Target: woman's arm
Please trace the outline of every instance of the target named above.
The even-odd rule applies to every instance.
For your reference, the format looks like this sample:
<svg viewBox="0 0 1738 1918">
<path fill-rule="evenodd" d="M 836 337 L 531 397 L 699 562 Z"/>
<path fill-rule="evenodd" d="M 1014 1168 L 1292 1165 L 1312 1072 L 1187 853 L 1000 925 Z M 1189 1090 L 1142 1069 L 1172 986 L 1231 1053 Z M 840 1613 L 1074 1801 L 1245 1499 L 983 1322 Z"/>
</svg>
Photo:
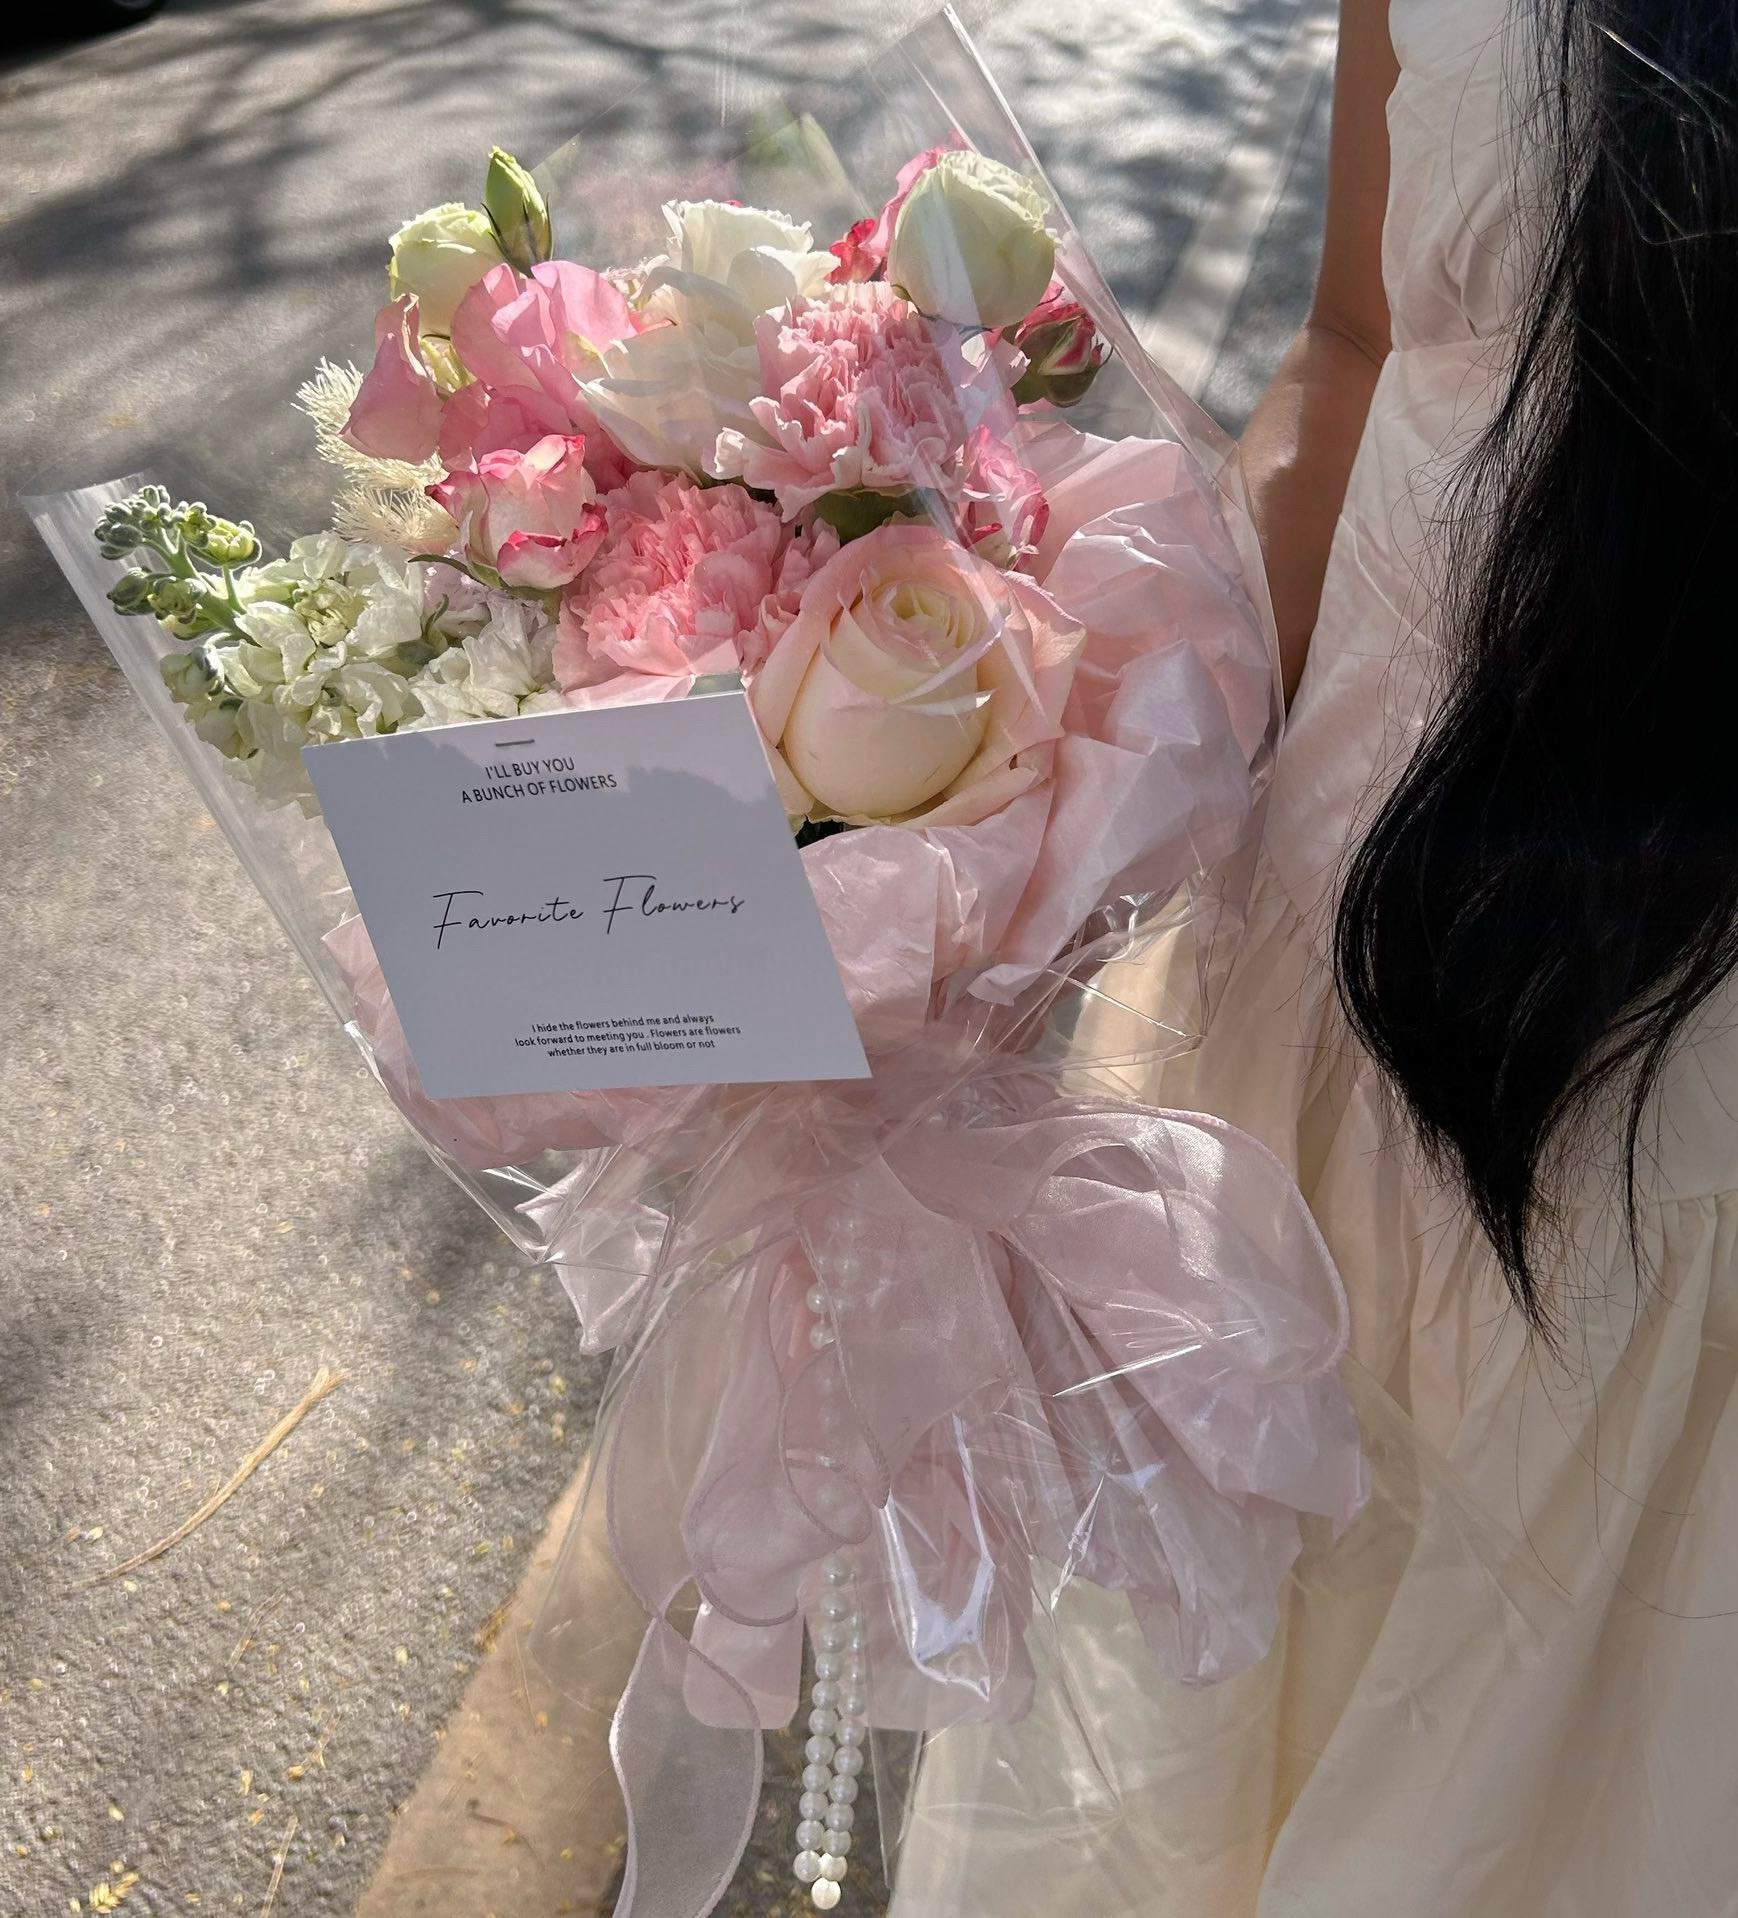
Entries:
<svg viewBox="0 0 1738 1918">
<path fill-rule="evenodd" d="M 1387 99 L 1399 74 L 1387 26 L 1388 0 L 1342 0 L 1323 257 L 1310 314 L 1248 422 L 1242 441 L 1243 464 L 1266 560 L 1279 633 L 1287 702 L 1296 689 L 1315 622 L 1329 549 L 1378 372 L 1390 347 L 1390 318 L 1381 273 L 1381 238 L 1388 183 Z"/>
</svg>

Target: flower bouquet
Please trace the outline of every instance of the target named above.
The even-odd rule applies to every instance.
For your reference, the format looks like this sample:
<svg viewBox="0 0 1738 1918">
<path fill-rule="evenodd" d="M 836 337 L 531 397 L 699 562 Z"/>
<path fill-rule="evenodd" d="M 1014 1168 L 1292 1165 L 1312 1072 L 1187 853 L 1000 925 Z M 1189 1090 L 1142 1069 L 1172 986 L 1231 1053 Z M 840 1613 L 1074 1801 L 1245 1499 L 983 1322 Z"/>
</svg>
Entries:
<svg viewBox="0 0 1738 1918">
<path fill-rule="evenodd" d="M 408 1123 L 525 1250 L 560 1270 L 589 1350 L 620 1354 L 592 1474 L 617 1573 L 645 1622 L 610 1744 L 630 1817 L 625 1913 L 677 1918 L 711 1909 L 740 1855 L 758 1797 L 760 1732 L 808 1713 L 792 1867 L 820 1910 L 839 1902 L 869 1738 L 1019 1716 L 1033 1696 L 1032 1635 L 1072 1579 L 1124 1594 L 1159 1670 L 1206 1684 L 1263 1655 L 1305 1514 L 1344 1522 L 1365 1497 L 1357 1429 L 1337 1383 L 1345 1303 L 1301 1200 L 1260 1145 L 1214 1120 L 1135 1105 L 1117 1075 L 1190 1043 L 1209 998 L 1232 858 L 1256 817 L 1280 717 L 1270 615 L 1230 450 L 1143 354 L 952 16 L 902 41 L 841 108 L 768 116 L 651 205 L 651 178 L 601 179 L 595 140 L 531 173 L 497 150 L 476 206 L 442 205 L 399 228 L 367 369 L 321 361 L 299 395 L 335 483 L 330 523 L 268 557 L 252 526 L 179 496 L 166 465 L 32 502 L 45 537 Z M 834 1084 L 657 1086 L 431 1097 L 317 805 L 308 766 L 331 742 L 718 693 L 746 698 L 872 1071 Z M 1106 962 L 1149 948 L 1176 984 L 1167 1010 L 1072 1036 Z M 570 1683 L 592 1685 L 583 1604 L 553 1602 L 540 1651 Z M 679 1790 L 680 1844 L 650 1838 Z"/>
</svg>

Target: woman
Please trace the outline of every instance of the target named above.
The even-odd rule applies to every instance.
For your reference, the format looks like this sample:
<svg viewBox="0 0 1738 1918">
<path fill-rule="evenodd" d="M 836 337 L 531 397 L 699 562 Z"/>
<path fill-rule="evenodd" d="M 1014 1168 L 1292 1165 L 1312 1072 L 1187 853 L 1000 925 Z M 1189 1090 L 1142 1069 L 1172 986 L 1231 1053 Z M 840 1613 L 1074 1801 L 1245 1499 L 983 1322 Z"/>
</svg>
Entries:
<svg viewBox="0 0 1738 1918">
<path fill-rule="evenodd" d="M 1457 1495 L 1390 1512 L 1351 1554 L 1305 1566 L 1285 1641 L 1258 1670 L 1200 1694 L 1160 1688 L 1114 1602 L 1081 1588 L 1064 1601 L 1052 1712 L 1040 1726 L 939 1741 L 922 1780 L 898 1911 L 1289 1918 L 1706 1918 L 1738 1912 L 1738 1044 L 1732 1029 L 1738 952 L 1738 647 L 1727 589 L 1738 441 L 1738 9 L 1720 0 L 1344 0 L 1324 265 L 1312 315 L 1251 422 L 1243 447 L 1295 698 L 1245 941 L 1203 1047 L 1157 1094 L 1239 1122 L 1291 1163 L 1346 1278 L 1355 1359 L 1409 1418 Z M 1022 1825 L 951 1809 L 1009 1799 L 1024 1771 Z"/>
</svg>

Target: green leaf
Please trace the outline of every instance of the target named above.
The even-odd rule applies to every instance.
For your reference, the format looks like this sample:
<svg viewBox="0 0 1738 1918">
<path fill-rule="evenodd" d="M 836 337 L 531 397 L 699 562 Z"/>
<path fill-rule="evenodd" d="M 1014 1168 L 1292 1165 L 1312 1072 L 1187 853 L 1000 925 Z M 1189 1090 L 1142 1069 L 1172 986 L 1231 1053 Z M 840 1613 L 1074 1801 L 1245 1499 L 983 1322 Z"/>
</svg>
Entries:
<svg viewBox="0 0 1738 1918">
<path fill-rule="evenodd" d="M 845 542 L 864 536 L 899 514 L 915 516 L 923 512 L 923 495 L 917 491 L 895 494 L 856 489 L 825 494 L 815 505 L 816 516 L 833 527 Z"/>
</svg>

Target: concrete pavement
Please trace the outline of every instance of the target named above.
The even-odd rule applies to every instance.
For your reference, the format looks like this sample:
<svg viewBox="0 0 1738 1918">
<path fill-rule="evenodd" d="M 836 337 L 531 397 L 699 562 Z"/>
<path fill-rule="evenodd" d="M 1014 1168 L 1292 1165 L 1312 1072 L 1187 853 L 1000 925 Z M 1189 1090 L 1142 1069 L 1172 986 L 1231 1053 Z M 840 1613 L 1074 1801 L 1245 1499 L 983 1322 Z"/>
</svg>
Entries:
<svg viewBox="0 0 1738 1918">
<path fill-rule="evenodd" d="M 440 1763 L 496 1628 L 580 1455 L 602 1376 L 576 1353 L 568 1305 L 422 1157 L 373 1087 L 8 497 L 0 518 L 0 1668 L 0 1918 L 81 1911 L 350 1913 L 381 1866 L 397 1812 Z M 900 14 L 872 0 L 563 5 L 559 0 L 174 0 L 165 15 L 118 39 L 0 51 L 0 436 L 8 494 L 92 441 L 210 445 L 217 397 L 248 381 L 258 394 L 231 462 L 212 451 L 210 496 L 278 527 L 313 524 L 318 500 L 263 456 L 302 432 L 283 402 L 314 356 L 365 339 L 384 232 L 426 203 L 470 193 L 491 140 L 536 158 L 608 98 L 709 72 L 720 44 L 735 50 L 734 86 L 854 65 Z M 1018 0 L 987 23 L 985 48 L 1131 313 L 1154 313 L 1309 6 L 1296 0 L 1091 0 L 1069 11 Z M 1314 261 L 1325 95 L 1300 100 L 1297 142 L 1204 392 L 1234 427 L 1302 307 Z M 184 1520 L 295 1403 L 323 1364 L 347 1373 L 222 1508 L 175 1549 L 123 1578 L 85 1585 Z M 740 1916 L 785 1910 L 786 1780 L 729 1905 Z M 543 1918 L 545 1891 L 513 1890 L 514 1846 L 441 1783 L 438 1801 L 504 1860 L 501 1917 Z M 265 479 L 261 495 L 226 492 L 226 464 Z"/>
</svg>

